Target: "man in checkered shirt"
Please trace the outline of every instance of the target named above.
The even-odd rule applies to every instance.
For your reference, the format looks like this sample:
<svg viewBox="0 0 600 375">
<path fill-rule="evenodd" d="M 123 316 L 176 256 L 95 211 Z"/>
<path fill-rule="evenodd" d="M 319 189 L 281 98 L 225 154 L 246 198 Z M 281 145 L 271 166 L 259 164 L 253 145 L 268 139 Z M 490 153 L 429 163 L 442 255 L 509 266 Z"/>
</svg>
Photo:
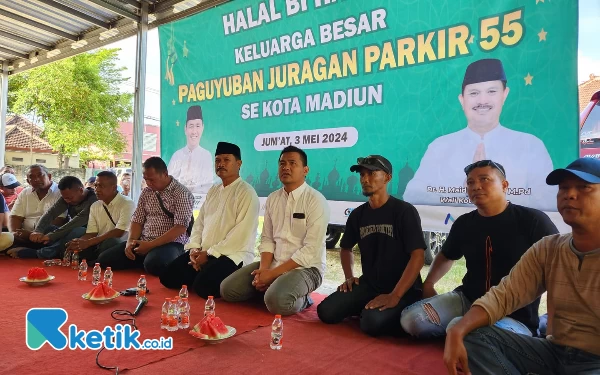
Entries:
<svg viewBox="0 0 600 375">
<path fill-rule="evenodd" d="M 174 178 L 168 174 L 167 166 L 160 157 L 152 157 L 143 162 L 143 177 L 148 186 L 142 191 L 139 201 L 132 218 L 127 242 L 113 247 L 100 254 L 98 260 L 103 268 L 109 266 L 114 270 L 143 267 L 148 274 L 159 276 L 169 263 L 183 253 L 184 244 L 188 242 L 188 236 L 186 232 L 192 216 L 194 199 L 192 193 Z"/>
</svg>

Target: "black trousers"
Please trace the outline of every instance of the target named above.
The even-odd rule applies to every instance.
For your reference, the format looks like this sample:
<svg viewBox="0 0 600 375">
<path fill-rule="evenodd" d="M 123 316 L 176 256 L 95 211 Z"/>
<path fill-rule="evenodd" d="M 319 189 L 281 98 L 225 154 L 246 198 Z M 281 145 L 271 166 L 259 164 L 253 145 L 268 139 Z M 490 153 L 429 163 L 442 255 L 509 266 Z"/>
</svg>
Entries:
<svg viewBox="0 0 600 375">
<path fill-rule="evenodd" d="M 398 304 L 393 308 L 380 311 L 377 309 L 365 309 L 365 305 L 381 293 L 371 286 L 361 277 L 359 280 L 359 285 L 352 285 L 352 291 L 343 292 L 337 291 L 326 298 L 318 305 L 317 310 L 318 315 L 321 321 L 325 323 L 332 324 L 340 323 L 346 318 L 354 316 L 360 316 L 360 327 L 362 331 L 372 336 L 389 335 L 398 336 L 404 334 L 400 324 L 400 319 L 402 310 L 420 299 L 420 293 L 416 293 L 409 290 L 400 300 Z"/>
<path fill-rule="evenodd" d="M 221 256 L 217 258 L 209 255 L 207 263 L 203 265 L 198 272 L 189 263 L 189 253 L 185 252 L 169 264 L 164 272 L 160 276 L 161 283 L 166 287 L 172 289 L 180 289 L 183 285 L 187 285 L 201 297 L 206 299 L 209 296 L 220 297 L 220 285 L 223 280 L 242 266 L 241 262 L 237 266 L 228 256 Z"/>
</svg>

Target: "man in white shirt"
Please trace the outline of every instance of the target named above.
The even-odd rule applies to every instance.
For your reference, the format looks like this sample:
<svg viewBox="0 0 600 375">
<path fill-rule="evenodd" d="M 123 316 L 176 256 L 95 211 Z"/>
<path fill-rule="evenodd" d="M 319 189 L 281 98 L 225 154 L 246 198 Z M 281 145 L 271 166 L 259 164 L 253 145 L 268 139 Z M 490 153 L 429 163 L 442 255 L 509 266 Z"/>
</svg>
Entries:
<svg viewBox="0 0 600 375">
<path fill-rule="evenodd" d="M 168 169 L 172 176 L 187 188 L 194 194 L 203 194 L 207 193 L 213 183 L 213 165 L 211 153 L 200 146 L 200 142 L 204 128 L 201 106 L 194 105 L 189 107 L 187 114 L 187 118 L 184 130 L 187 142 L 186 146 L 180 149 L 173 154 L 168 165 Z"/>
<path fill-rule="evenodd" d="M 180 256 L 168 265 L 166 271 L 161 274 L 160 279 L 161 283 L 168 288 L 179 289 L 184 285 L 189 285 L 201 298 L 220 297 L 220 285 L 223 280 L 244 265 L 253 262 L 260 204 L 257 194 L 253 188 L 238 175 L 242 164 L 241 152 L 238 146 L 227 142 L 219 142 L 215 154 L 215 171 L 223 183 L 214 186 L 210 189 L 195 221 L 189 241 L 184 248 L 189 251 Z"/>
<path fill-rule="evenodd" d="M 270 194 L 267 199 L 262 234 L 259 249 L 261 256 L 260 262 L 255 262 L 238 270 L 221 283 L 221 295 L 226 301 L 235 302 L 248 300 L 263 293 L 266 306 L 272 314 L 291 315 L 301 311 L 313 304 L 309 294 L 321 285 L 326 265 L 325 236 L 330 214 L 328 205 L 324 196 L 305 182 L 305 178 L 309 171 L 306 153 L 297 147 L 288 146 L 281 152 L 279 160 L 279 178 L 284 187 Z"/>
<path fill-rule="evenodd" d="M 8 224 L 9 230 L 14 235 L 14 242 L 13 247 L 17 247 L 40 248 L 46 245 L 42 243 L 36 243 L 29 240 L 30 236 L 43 214 L 51 208 L 61 196 L 58 186 L 51 178 L 52 176 L 44 165 L 33 164 L 26 171 L 26 180 L 30 186 L 22 191 L 18 196 L 13 207 Z M 54 225 L 62 225 L 64 222 L 64 213 L 59 220 L 55 220 Z"/>
<path fill-rule="evenodd" d="M 466 194 L 465 176 L 461 173 L 463 166 L 482 160 L 490 159 L 500 163 L 511 172 L 511 187 L 506 198 L 512 203 L 546 211 L 556 211 L 554 203 L 557 189 L 544 183 L 546 175 L 553 170 L 553 163 L 543 142 L 531 134 L 516 131 L 503 127 L 499 121 L 502 109 L 509 92 L 506 76 L 501 61 L 496 59 L 483 59 L 474 62 L 467 67 L 462 86 L 462 92 L 458 98 L 467 119 L 467 127 L 459 131 L 439 137 L 430 144 L 413 179 L 409 181 L 402 199 L 416 205 L 442 205 L 446 204 L 467 206 L 472 205 Z"/>
<path fill-rule="evenodd" d="M 125 241 L 124 236 L 129 228 L 134 208 L 134 202 L 129 198 L 119 193 L 117 189 L 117 178 L 115 174 L 109 171 L 103 171 L 98 174 L 94 182 L 94 187 L 98 200 L 91 205 L 88 222 L 86 230 L 86 234 L 79 238 L 71 240 L 67 247 L 67 251 L 80 251 L 79 259 L 86 259 L 92 264 L 102 252 Z"/>
</svg>

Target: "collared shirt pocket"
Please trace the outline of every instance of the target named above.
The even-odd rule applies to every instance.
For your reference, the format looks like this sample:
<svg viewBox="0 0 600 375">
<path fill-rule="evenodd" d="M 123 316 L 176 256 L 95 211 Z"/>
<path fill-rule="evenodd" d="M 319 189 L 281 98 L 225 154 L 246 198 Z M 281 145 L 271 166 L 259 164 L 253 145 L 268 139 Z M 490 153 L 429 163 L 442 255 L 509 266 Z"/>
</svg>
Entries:
<svg viewBox="0 0 600 375">
<path fill-rule="evenodd" d="M 300 238 L 304 238 L 306 231 L 307 224 L 305 215 L 303 213 L 301 214 L 295 213 L 292 218 L 291 232 L 294 237 Z"/>
</svg>

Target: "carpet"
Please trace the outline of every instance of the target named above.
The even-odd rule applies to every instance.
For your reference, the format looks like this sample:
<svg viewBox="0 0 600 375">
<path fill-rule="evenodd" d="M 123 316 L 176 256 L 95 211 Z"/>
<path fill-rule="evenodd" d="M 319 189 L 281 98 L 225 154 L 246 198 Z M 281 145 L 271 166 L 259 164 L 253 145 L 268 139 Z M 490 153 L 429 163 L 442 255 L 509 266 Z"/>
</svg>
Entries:
<svg viewBox="0 0 600 375">
<path fill-rule="evenodd" d="M 141 339 L 167 337 L 173 337 L 173 350 L 102 351 L 99 362 L 107 366 L 119 366 L 120 371 L 133 374 L 159 374 L 186 373 L 191 370 L 196 373 L 243 374 L 275 373 L 296 374 L 355 374 L 374 373 L 379 374 L 434 375 L 446 373 L 442 359 L 443 341 L 421 342 L 408 339 L 369 337 L 360 331 L 357 320 L 349 320 L 337 325 L 324 325 L 317 318 L 316 307 L 326 296 L 313 293 L 314 305 L 299 314 L 284 318 L 283 350 L 278 351 L 269 349 L 270 327 L 273 317 L 266 309 L 261 301 L 233 304 L 216 299 L 216 313 L 226 324 L 236 328 L 236 335 L 219 344 L 208 344 L 189 335 L 187 331 L 168 332 L 160 329 L 161 307 L 165 298 L 177 295 L 178 291 L 165 289 L 156 277 L 148 276 L 148 304 L 136 319 Z M 5 350 L 0 359 L 0 374 L 20 374 L 34 371 L 38 374 L 77 373 L 96 374 L 110 374 L 95 365 L 96 350 L 55 350 L 47 344 L 35 352 L 26 346 L 25 333 L 25 314 L 31 307 L 55 307 L 64 309 L 70 314 L 62 331 L 66 333 L 68 324 L 76 324 L 79 330 L 101 329 L 118 324 L 109 315 L 115 309 L 134 310 L 137 303 L 134 297 L 120 297 L 108 305 L 95 305 L 80 296 L 91 289 L 91 269 L 87 281 L 77 281 L 77 271 L 64 267 L 45 267 L 49 274 L 57 277 L 45 286 L 31 287 L 17 280 L 26 275 L 29 268 L 43 265 L 40 260 L 15 260 L 0 256 L 0 299 L 5 307 L 0 319 L 3 328 L 0 334 L 0 346 Z M 114 271 L 113 289 L 120 290 L 135 286 L 141 270 Z M 193 294 L 189 300 L 191 307 L 191 325 L 202 319 L 205 300 Z"/>
</svg>

